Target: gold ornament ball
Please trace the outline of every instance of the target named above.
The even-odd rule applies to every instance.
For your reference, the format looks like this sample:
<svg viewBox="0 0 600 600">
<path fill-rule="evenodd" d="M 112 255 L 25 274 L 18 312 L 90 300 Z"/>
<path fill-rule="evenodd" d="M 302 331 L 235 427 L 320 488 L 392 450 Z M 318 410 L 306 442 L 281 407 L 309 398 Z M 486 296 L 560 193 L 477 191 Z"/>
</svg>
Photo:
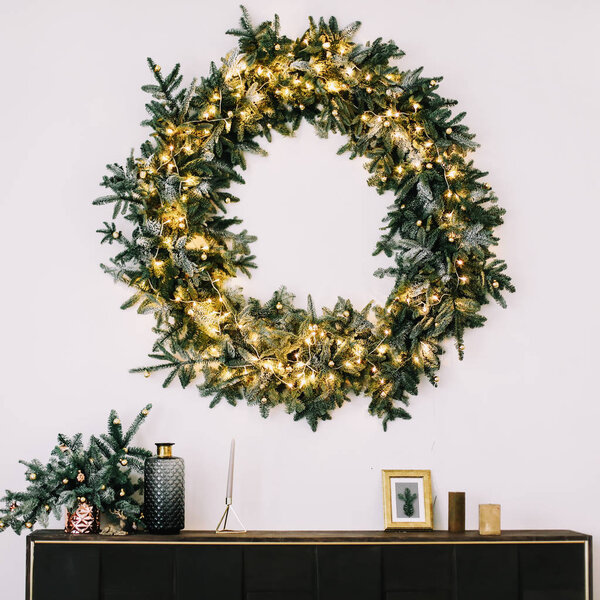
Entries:
<svg viewBox="0 0 600 600">
<path fill-rule="evenodd" d="M 68 478 L 64 478 L 62 481 L 62 483 L 66 485 L 67 484 L 69 483 L 69 479 Z"/>
<path fill-rule="evenodd" d="M 142 412 L 143 415 L 146 416 L 150 413 L 149 412 L 148 409 L 143 409 Z"/>
<path fill-rule="evenodd" d="M 438 376 L 434 376 L 433 378 L 434 382 L 437 382 L 435 383 L 439 382 L 439 378 Z"/>
<path fill-rule="evenodd" d="M 225 200 L 225 201 L 228 205 L 231 201 L 231 198 L 229 197 L 228 196 Z"/>
<path fill-rule="evenodd" d="M 275 50 L 280 50 L 281 48 L 280 44 L 277 44 L 274 46 Z"/>
<path fill-rule="evenodd" d="M 207 255 L 206 253 L 202 253 L 201 258 L 203 261 L 207 259 Z"/>
<path fill-rule="evenodd" d="M 120 236 L 120 232 L 116 231 L 115 230 L 112 234 L 112 236 L 114 239 L 118 239 Z"/>
<path fill-rule="evenodd" d="M 33 525 L 31 522 L 26 522 L 25 525 L 26 528 L 31 529 Z"/>
<path fill-rule="evenodd" d="M 499 282 L 496 280 L 495 279 L 492 283 L 492 285 L 494 288 L 498 288 L 499 286 Z"/>
<path fill-rule="evenodd" d="M 121 459 L 120 462 L 122 466 L 126 466 L 128 463 L 127 459 Z"/>
<path fill-rule="evenodd" d="M 459 350 L 463 351 L 465 349 L 465 345 L 463 344 L 459 344 L 458 347 Z"/>
<path fill-rule="evenodd" d="M 113 420 L 113 424 L 115 425 L 119 425 L 121 423 L 120 419 L 116 418 Z"/>
<path fill-rule="evenodd" d="M 0 529 L 4 528 L 4 522 L 0 521 Z"/>
<path fill-rule="evenodd" d="M 79 498 L 80 503 L 85 503 L 86 501 L 86 497 L 83 496 Z"/>
<path fill-rule="evenodd" d="M 329 49 L 331 46 L 330 42 L 327 41 L 323 43 L 322 46 L 325 49 Z"/>
<path fill-rule="evenodd" d="M 332 114 L 333 116 L 337 116 L 338 114 L 338 113 L 337 109 L 333 109 L 335 110 L 332 110 Z"/>
<path fill-rule="evenodd" d="M 417 226 L 420 227 L 422 226 L 422 222 L 421 220 L 417 220 L 416 223 Z"/>
<path fill-rule="evenodd" d="M 154 72 L 156 73 L 160 72 L 161 69 L 160 65 L 156 64 L 154 67 Z"/>
<path fill-rule="evenodd" d="M 346 310 L 343 312 L 343 316 L 347 318 L 351 315 L 350 314 L 348 310 Z"/>
<path fill-rule="evenodd" d="M 44 508 L 46 511 L 47 512 L 51 511 L 50 510 L 50 506 L 46 504 L 44 507 Z"/>
<path fill-rule="evenodd" d="M 122 498 L 125 494 L 125 490 L 123 489 L 121 489 L 119 493 L 119 494 Z"/>
<path fill-rule="evenodd" d="M 279 301 L 276 305 L 276 309 L 279 310 L 281 310 L 283 307 L 282 303 L 280 302 Z"/>
<path fill-rule="evenodd" d="M 334 361 L 332 360 L 331 359 L 328 363 L 329 368 L 330 367 L 334 367 L 335 365 Z"/>
<path fill-rule="evenodd" d="M 431 169 L 433 167 L 432 163 L 427 163 L 426 166 L 427 169 Z"/>
<path fill-rule="evenodd" d="M 267 399 L 268 398 L 264 397 L 262 398 L 261 399 L 261 403 L 263 404 L 267 403 Z"/>
<path fill-rule="evenodd" d="M 150 372 L 148 370 L 144 370 L 143 374 L 145 378 L 151 377 L 150 376 Z"/>
<path fill-rule="evenodd" d="M 448 135 L 452 133 L 453 131 L 454 130 L 450 127 L 446 129 L 446 132 Z"/>
<path fill-rule="evenodd" d="M 124 453 L 128 453 L 128 448 L 125 447 L 122 449 Z"/>
<path fill-rule="evenodd" d="M 29 476 L 29 479 L 33 481 L 34 480 L 36 480 L 37 476 L 35 473 L 31 473 Z"/>
<path fill-rule="evenodd" d="M 102 484 L 100 488 L 102 491 L 106 489 L 106 485 Z"/>
</svg>

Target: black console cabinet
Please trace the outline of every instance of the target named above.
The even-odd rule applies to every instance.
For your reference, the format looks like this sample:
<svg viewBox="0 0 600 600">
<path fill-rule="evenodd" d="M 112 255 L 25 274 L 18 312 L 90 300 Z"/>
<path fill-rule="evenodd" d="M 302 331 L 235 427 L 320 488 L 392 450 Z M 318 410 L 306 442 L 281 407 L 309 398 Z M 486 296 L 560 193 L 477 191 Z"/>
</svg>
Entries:
<svg viewBox="0 0 600 600">
<path fill-rule="evenodd" d="M 252 532 L 245 534 L 221 534 L 185 531 L 175 536 L 155 536 L 144 534 L 120 537 L 74 536 L 55 531 L 39 531 L 28 536 L 27 600 L 591 600 L 591 536 L 568 531 L 510 531 L 498 536 L 481 536 L 477 533 L 453 534 L 446 532 Z"/>
</svg>

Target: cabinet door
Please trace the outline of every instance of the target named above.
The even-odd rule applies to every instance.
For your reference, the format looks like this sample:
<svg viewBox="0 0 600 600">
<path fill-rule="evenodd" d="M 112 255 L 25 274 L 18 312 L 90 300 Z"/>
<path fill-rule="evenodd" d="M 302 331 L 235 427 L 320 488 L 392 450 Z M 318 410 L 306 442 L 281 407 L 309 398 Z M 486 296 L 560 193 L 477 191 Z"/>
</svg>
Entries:
<svg viewBox="0 0 600 600">
<path fill-rule="evenodd" d="M 384 588 L 386 592 L 386 600 L 451 600 L 453 576 L 453 555 L 451 546 L 443 544 L 431 545 L 401 545 L 394 547 L 387 547 L 383 549 L 383 566 Z"/>
<path fill-rule="evenodd" d="M 244 585 L 248 599 L 257 600 L 297 600 L 312 600 L 315 581 L 315 548 L 311 546 L 288 546 L 284 545 L 262 546 L 245 546 L 243 550 L 244 570 Z M 274 595 L 256 595 L 260 592 L 278 592 Z M 286 595 L 282 592 L 294 593 L 298 595 Z"/>
<path fill-rule="evenodd" d="M 319 600 L 381 600 L 381 549 L 377 546 L 317 546 L 318 580 Z"/>
<path fill-rule="evenodd" d="M 100 600 L 174 600 L 174 579 L 173 550 L 168 547 L 156 545 L 141 545 L 129 543 L 120 544 L 103 544 L 101 550 L 101 591 Z"/>
<path fill-rule="evenodd" d="M 98 549 L 93 546 L 74 543 L 69 544 L 35 543 L 33 554 L 33 593 L 32 600 L 99 600 L 99 584 L 100 558 Z"/>
<path fill-rule="evenodd" d="M 457 583 L 457 594 L 458 600 L 510 600 L 519 600 L 518 577 L 518 547 L 514 545 L 499 545 L 482 543 L 474 545 L 460 545 L 456 547 Z"/>
<path fill-rule="evenodd" d="M 176 587 L 175 596 L 176 600 L 242 600 L 242 551 L 241 547 L 207 546 L 190 546 L 177 546 L 175 557 L 175 575 Z"/>
<path fill-rule="evenodd" d="M 587 566 L 585 560 L 585 543 L 551 543 L 549 544 L 525 544 L 520 547 L 519 556 L 521 574 L 522 600 L 585 600 L 585 575 Z"/>
</svg>

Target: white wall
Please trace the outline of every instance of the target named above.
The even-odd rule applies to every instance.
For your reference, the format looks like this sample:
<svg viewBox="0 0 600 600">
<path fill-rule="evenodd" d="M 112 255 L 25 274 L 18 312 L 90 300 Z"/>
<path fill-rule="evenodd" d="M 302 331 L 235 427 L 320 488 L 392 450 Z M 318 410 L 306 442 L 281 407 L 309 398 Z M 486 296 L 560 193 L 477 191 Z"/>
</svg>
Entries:
<svg viewBox="0 0 600 600">
<path fill-rule="evenodd" d="M 386 435 L 359 398 L 341 410 L 315 434 L 280 411 L 263 421 L 254 408 L 221 406 L 212 411 L 193 389 L 161 388 L 161 379 L 129 375 L 128 368 L 144 364 L 152 341 L 151 320 L 117 308 L 128 292 L 112 283 L 96 266 L 109 255 L 94 232 L 109 211 L 90 206 L 107 162 L 120 161 L 148 135 L 137 125 L 144 117 L 142 84 L 150 81 L 144 58 L 150 54 L 166 68 L 180 60 L 187 82 L 225 54 L 235 41 L 223 33 L 238 22 L 238 1 L 22 2 L 0 2 L 2 226 L 0 235 L 2 340 L 0 351 L 1 386 L 0 487 L 17 488 L 25 484 L 19 458 L 46 457 L 58 431 L 91 433 L 103 427 L 109 408 L 116 407 L 126 422 L 148 400 L 156 406 L 138 441 L 146 445 L 170 437 L 188 464 L 187 526 L 194 529 L 214 528 L 222 507 L 229 439 L 235 435 L 238 445 L 236 504 L 248 527 L 256 529 L 381 529 L 380 468 L 431 468 L 437 497 L 435 525 L 445 529 L 448 490 L 468 492 L 468 528 L 476 528 L 479 502 L 501 502 L 504 528 L 569 528 L 600 536 L 598 444 L 597 339 L 599 335 L 597 237 L 598 219 L 599 47 L 593 27 L 600 17 L 599 3 L 588 1 L 423 2 L 356 0 L 286 2 L 246 1 L 257 22 L 279 11 L 286 34 L 303 32 L 307 15 L 335 14 L 341 23 L 363 20 L 359 39 L 394 38 L 406 52 L 405 66 L 424 65 L 431 76 L 445 75 L 441 93 L 457 98 L 482 146 L 476 156 L 508 211 L 499 253 L 506 258 L 518 289 L 506 311 L 490 305 L 488 326 L 467 336 L 467 357 L 461 365 L 451 351 L 444 359 L 437 391 L 424 383 L 412 407 L 413 421 L 393 423 Z M 370 277 L 379 262 L 370 255 L 388 201 L 367 188 L 361 166 L 335 154 L 339 139 L 320 140 L 305 127 L 296 140 L 275 140 L 269 159 L 251 158 L 240 213 L 260 240 L 255 246 L 261 269 L 245 289 L 263 299 L 284 282 L 303 300 L 311 291 L 319 304 L 331 304 L 339 292 L 361 302 L 384 299 L 388 285 Z M 0 589 L 4 598 L 23 598 L 25 539 L 6 533 L 0 537 Z"/>
</svg>

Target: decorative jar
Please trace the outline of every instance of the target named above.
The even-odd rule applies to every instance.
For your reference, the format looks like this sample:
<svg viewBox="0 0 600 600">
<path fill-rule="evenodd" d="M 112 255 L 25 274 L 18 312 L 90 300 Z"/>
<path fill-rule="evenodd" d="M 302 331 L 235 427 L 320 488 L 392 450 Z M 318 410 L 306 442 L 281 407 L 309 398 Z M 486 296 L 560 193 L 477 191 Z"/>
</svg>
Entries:
<svg viewBox="0 0 600 600">
<path fill-rule="evenodd" d="M 184 528 L 185 514 L 185 490 L 184 463 L 183 459 L 172 455 L 172 449 L 173 443 L 157 443 L 157 455 L 146 459 L 144 469 L 144 522 L 148 532 L 158 534 L 173 534 L 178 533 Z"/>
</svg>

